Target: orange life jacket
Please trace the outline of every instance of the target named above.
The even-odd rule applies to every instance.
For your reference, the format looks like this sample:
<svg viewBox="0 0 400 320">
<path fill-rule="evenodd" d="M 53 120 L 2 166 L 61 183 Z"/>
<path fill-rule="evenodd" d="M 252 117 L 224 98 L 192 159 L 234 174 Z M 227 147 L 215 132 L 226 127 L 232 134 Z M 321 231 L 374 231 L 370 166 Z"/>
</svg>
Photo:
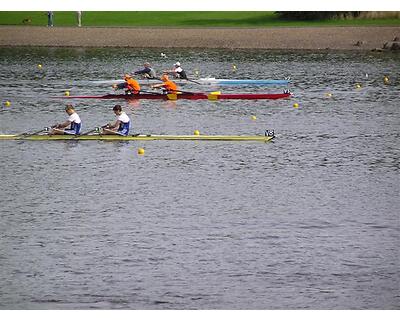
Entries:
<svg viewBox="0 0 400 320">
<path fill-rule="evenodd" d="M 139 82 L 134 79 L 130 78 L 126 80 L 126 88 L 134 94 L 138 94 L 141 88 L 140 87 Z"/>
<path fill-rule="evenodd" d="M 170 92 L 176 92 L 178 89 L 178 87 L 173 81 L 169 80 L 163 82 L 163 86 L 165 89 L 166 90 Z"/>
</svg>

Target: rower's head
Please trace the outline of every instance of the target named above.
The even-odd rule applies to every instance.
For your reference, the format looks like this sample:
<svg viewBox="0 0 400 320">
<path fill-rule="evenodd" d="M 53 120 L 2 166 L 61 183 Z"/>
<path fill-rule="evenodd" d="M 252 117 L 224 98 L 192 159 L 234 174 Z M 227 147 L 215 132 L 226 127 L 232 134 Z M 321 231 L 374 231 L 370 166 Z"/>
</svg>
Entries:
<svg viewBox="0 0 400 320">
<path fill-rule="evenodd" d="M 181 63 L 180 65 L 180 62 L 176 62 L 174 65 L 174 66 L 179 67 L 180 67 Z"/>
<path fill-rule="evenodd" d="M 122 109 L 121 105 L 115 105 L 113 108 L 113 110 L 116 115 L 120 115 L 122 113 Z"/>
<path fill-rule="evenodd" d="M 66 105 L 65 110 L 67 113 L 69 115 L 73 114 L 75 112 L 74 108 L 71 104 L 67 104 L 69 105 Z"/>
<path fill-rule="evenodd" d="M 164 74 L 161 76 L 161 80 L 165 82 L 165 81 L 169 81 L 168 75 L 166 74 Z"/>
<path fill-rule="evenodd" d="M 144 67 L 150 67 L 151 66 L 149 62 L 145 62 L 144 65 Z"/>
<path fill-rule="evenodd" d="M 129 74 L 125 74 L 124 76 L 124 80 L 127 80 L 132 78 L 133 77 Z"/>
</svg>

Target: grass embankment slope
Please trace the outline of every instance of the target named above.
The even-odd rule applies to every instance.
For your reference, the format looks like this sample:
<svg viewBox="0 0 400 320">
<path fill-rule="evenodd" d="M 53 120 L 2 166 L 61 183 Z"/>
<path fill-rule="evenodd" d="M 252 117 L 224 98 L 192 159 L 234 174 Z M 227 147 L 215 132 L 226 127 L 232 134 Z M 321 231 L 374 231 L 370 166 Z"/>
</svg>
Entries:
<svg viewBox="0 0 400 320">
<path fill-rule="evenodd" d="M 203 12 L 171 12 L 161 11 L 151 12 L 147 11 L 137 12 L 82 12 L 82 25 L 88 27 L 177 27 L 181 28 L 188 27 L 232 27 L 257 28 L 272 27 L 337 26 L 400 26 L 400 19 L 361 19 L 310 21 L 285 21 L 281 20 L 272 12 L 225 12 L 221 11 L 211 12 L 207 11 Z M 6 12 L 2 11 L 0 14 L 0 25 L 18 25 L 47 26 L 47 12 Z M 77 26 L 76 12 L 54 12 L 54 26 Z"/>
</svg>

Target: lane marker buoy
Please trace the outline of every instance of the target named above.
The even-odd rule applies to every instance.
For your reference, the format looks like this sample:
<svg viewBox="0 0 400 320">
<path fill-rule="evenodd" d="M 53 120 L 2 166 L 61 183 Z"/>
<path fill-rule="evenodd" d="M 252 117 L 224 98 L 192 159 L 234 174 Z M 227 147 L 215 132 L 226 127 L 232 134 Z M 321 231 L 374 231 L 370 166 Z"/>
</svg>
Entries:
<svg viewBox="0 0 400 320">
<path fill-rule="evenodd" d="M 389 82 L 390 82 L 388 77 L 386 75 L 383 79 L 384 84 L 389 84 Z"/>
</svg>

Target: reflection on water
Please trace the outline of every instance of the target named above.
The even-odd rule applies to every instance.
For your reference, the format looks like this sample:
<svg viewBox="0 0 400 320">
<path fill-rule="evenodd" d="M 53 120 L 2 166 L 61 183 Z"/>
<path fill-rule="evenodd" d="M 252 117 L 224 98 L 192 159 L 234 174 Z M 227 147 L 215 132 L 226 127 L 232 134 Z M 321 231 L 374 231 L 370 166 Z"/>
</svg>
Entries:
<svg viewBox="0 0 400 320">
<path fill-rule="evenodd" d="M 293 78 L 290 88 L 295 95 L 289 100 L 265 101 L 119 101 L 132 119 L 134 132 L 160 134 L 192 134 L 195 129 L 204 134 L 262 134 L 265 129 L 275 129 L 277 137 L 274 143 L 255 143 L 179 141 L 126 142 L 75 141 L 1 142 L 0 189 L 1 213 L 0 240 L 0 309 L 291 309 L 295 308 L 322 309 L 398 308 L 399 204 L 399 109 L 397 103 L 399 88 L 398 55 L 343 52 L 287 52 L 256 50 L 169 50 L 165 60 L 156 49 L 94 49 L 2 48 L 0 52 L 0 93 L 2 101 L 11 100 L 11 106 L 0 108 L 0 133 L 32 132 L 66 118 L 64 110 L 65 100 L 57 99 L 68 89 L 72 95 L 84 94 L 97 95 L 112 92 L 109 84 L 99 85 L 94 80 L 120 79 L 122 73 L 139 69 L 144 61 L 149 61 L 159 70 L 166 69 L 179 60 L 191 76 L 197 68 L 202 76 L 216 76 L 222 78 Z M 73 101 L 86 130 L 114 120 L 112 108 L 116 101 L 100 100 Z M 283 87 L 222 87 L 223 92 L 282 92 Z M 391 85 L 384 85 L 383 75 L 390 76 Z M 144 157 L 136 154 L 139 147 L 146 149 Z M 204 91 L 195 85 L 184 90 Z"/>
</svg>

